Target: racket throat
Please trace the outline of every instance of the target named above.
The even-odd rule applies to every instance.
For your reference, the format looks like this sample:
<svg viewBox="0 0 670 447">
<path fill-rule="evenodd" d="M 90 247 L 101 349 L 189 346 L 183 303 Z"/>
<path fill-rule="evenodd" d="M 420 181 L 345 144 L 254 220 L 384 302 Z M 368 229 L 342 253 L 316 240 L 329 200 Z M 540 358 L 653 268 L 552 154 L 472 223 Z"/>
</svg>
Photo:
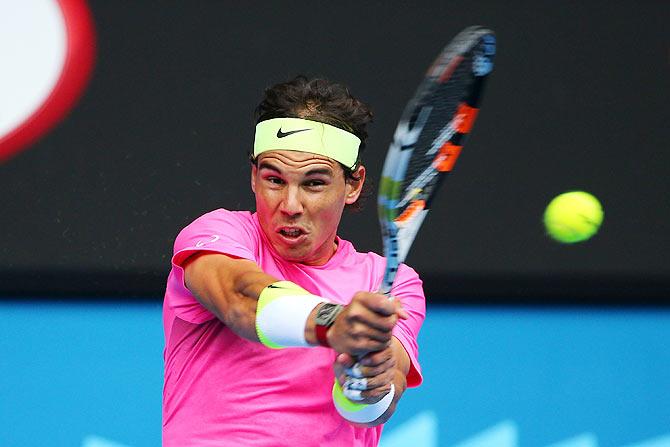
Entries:
<svg viewBox="0 0 670 447">
<path fill-rule="evenodd" d="M 422 224 L 428 213 L 429 209 L 422 209 L 414 213 L 412 217 L 400 223 L 393 222 L 383 229 L 384 252 L 386 253 L 386 266 L 380 292 L 388 295 L 391 291 L 396 274 L 399 266 L 405 259 Z"/>
<path fill-rule="evenodd" d="M 416 212 L 412 218 L 404 222 L 398 231 L 397 238 L 398 255 L 399 263 L 404 262 L 409 251 L 417 234 L 419 229 L 428 213 L 429 209 L 422 209 Z"/>
</svg>

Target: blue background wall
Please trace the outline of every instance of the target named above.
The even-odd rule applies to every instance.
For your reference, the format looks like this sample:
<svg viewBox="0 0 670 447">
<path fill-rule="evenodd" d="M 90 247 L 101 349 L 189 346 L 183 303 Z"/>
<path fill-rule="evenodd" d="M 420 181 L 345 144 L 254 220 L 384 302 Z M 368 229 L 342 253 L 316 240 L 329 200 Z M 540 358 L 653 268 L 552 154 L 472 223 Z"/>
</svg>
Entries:
<svg viewBox="0 0 670 447">
<path fill-rule="evenodd" d="M 593 309 L 575 308 L 540 309 L 512 307 L 482 308 L 432 306 L 421 336 L 421 358 L 425 379 L 423 386 L 406 394 L 397 413 L 384 432 L 383 447 L 407 445 L 406 432 L 410 432 L 413 447 L 458 446 L 546 446 L 570 439 L 564 447 L 670 446 L 670 310 Z M 150 301 L 137 303 L 21 300 L 0 302 L 0 446 L 148 447 L 160 444 L 163 341 L 160 302 Z"/>
</svg>

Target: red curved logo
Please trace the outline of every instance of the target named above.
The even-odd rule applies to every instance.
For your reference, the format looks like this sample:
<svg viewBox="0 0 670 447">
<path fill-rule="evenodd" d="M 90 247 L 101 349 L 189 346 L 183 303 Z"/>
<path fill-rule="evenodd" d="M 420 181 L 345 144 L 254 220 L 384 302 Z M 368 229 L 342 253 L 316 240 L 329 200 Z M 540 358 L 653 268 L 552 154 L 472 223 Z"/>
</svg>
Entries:
<svg viewBox="0 0 670 447">
<path fill-rule="evenodd" d="M 91 77 L 95 54 L 95 38 L 93 18 L 85 0 L 23 0 L 1 3 L 0 11 L 0 52 L 3 56 L 3 71 L 0 75 L 0 162 L 7 160 L 39 139 L 65 117 L 79 99 Z"/>
</svg>

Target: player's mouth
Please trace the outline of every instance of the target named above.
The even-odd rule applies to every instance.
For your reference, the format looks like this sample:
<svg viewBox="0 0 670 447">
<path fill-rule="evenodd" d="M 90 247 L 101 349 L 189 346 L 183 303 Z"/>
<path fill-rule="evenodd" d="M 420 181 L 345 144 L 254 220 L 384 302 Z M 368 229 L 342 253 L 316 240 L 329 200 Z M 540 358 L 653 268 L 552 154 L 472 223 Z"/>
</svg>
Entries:
<svg viewBox="0 0 670 447">
<path fill-rule="evenodd" d="M 301 241 L 305 237 L 307 233 L 301 228 L 297 227 L 279 227 L 276 232 L 286 241 L 290 243 L 296 243 Z"/>
</svg>

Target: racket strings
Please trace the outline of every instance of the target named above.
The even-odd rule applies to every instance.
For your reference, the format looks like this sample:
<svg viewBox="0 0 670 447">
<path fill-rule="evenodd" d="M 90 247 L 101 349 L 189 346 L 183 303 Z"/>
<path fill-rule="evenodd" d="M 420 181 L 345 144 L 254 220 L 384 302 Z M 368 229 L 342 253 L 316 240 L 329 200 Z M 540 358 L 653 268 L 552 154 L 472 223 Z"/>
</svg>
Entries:
<svg viewBox="0 0 670 447">
<path fill-rule="evenodd" d="M 441 178 L 440 171 L 433 165 L 436 157 L 444 143 L 449 142 L 456 144 L 461 144 L 462 134 L 458 132 L 459 124 L 458 106 L 466 100 L 475 80 L 472 74 L 472 52 L 459 57 L 460 61 L 454 68 L 444 64 L 444 70 L 451 70 L 451 75 L 441 83 L 433 83 L 431 91 L 427 91 L 415 111 L 427 107 L 431 110 L 430 115 L 418 140 L 408 164 L 404 179 L 401 186 L 402 194 L 396 210 L 399 216 L 417 201 L 423 201 L 424 207 L 429 207 L 429 199 L 433 192 L 439 185 Z"/>
</svg>

